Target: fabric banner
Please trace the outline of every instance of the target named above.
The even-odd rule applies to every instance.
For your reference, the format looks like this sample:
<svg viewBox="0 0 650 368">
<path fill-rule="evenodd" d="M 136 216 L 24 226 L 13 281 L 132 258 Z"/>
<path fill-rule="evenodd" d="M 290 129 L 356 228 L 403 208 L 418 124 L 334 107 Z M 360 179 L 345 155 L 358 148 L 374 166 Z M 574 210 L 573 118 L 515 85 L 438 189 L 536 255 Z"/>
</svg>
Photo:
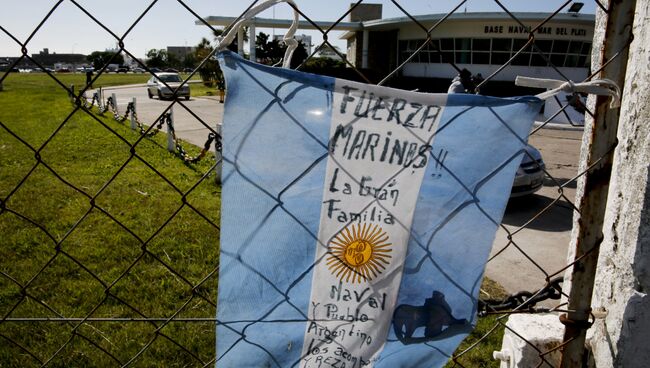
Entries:
<svg viewBox="0 0 650 368">
<path fill-rule="evenodd" d="M 472 95 L 422 94 L 258 65 L 227 51 L 218 56 L 228 87 L 223 123 L 223 177 L 217 337 L 217 367 L 441 367 L 476 323 L 478 293 L 485 265 L 512 186 L 514 176 L 524 154 L 527 137 L 542 102 L 534 97 L 504 99 Z"/>
</svg>

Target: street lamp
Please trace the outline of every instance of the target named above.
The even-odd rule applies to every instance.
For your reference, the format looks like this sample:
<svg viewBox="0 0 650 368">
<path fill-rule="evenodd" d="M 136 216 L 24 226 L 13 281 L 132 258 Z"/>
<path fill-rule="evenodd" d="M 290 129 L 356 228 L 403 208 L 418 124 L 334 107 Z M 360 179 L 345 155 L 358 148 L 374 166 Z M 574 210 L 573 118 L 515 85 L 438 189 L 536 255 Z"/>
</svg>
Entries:
<svg viewBox="0 0 650 368">
<path fill-rule="evenodd" d="M 584 3 L 580 2 L 574 2 L 570 7 L 568 10 L 568 14 L 569 12 L 572 16 L 577 17 L 578 15 L 578 14 L 584 5 Z"/>
</svg>

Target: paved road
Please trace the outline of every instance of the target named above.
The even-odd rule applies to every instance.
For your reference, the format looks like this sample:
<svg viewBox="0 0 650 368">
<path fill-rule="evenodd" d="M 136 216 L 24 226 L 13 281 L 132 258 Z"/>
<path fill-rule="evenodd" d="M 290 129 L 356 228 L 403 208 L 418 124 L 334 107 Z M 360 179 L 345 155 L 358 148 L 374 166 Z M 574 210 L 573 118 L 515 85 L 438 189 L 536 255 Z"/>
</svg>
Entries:
<svg viewBox="0 0 650 368">
<path fill-rule="evenodd" d="M 524 290 L 532 291 L 544 285 L 544 272 L 553 273 L 563 268 L 566 264 L 567 250 L 570 239 L 573 213 L 570 204 L 563 199 L 559 200 L 523 229 L 517 230 L 534 216 L 552 203 L 559 196 L 554 181 L 546 180 L 544 187 L 534 195 L 513 200 L 509 203 L 502 223 L 511 232 L 516 232 L 513 238 L 516 244 L 509 244 L 506 231 L 498 229 L 491 255 L 500 254 L 489 262 L 486 269 L 486 275 L 501 284 L 510 292 L 516 292 Z M 531 137 L 530 142 L 541 151 L 548 170 L 560 183 L 574 177 L 577 173 L 580 146 L 582 131 L 571 131 L 543 129 Z M 115 92 L 120 111 L 124 111 L 128 102 L 135 96 L 137 100 L 137 112 L 142 122 L 154 122 L 171 102 L 148 98 L 144 86 L 127 88 L 107 89 L 105 97 Z M 196 118 L 177 103 L 174 107 L 174 117 L 177 134 L 180 138 L 202 147 L 207 138 L 208 130 Z M 206 123 L 213 127 L 222 122 L 223 106 L 214 98 L 194 98 L 182 102 Z M 572 202 L 575 194 L 575 183 L 565 189 L 565 194 Z"/>
<path fill-rule="evenodd" d="M 509 244 L 506 231 L 499 228 L 492 250 L 492 255 L 502 252 L 487 264 L 486 275 L 501 284 L 511 293 L 524 290 L 531 291 L 544 286 L 544 270 L 548 273 L 554 273 L 567 265 L 567 253 L 571 233 L 573 212 L 570 204 L 565 199 L 560 199 L 524 228 L 513 236 L 514 244 Z M 577 175 L 582 131 L 569 131 L 542 129 L 530 138 L 530 143 L 541 151 L 548 172 L 562 184 Z M 547 207 L 559 196 L 557 185 L 547 177 L 543 188 L 531 196 L 511 200 L 508 205 L 502 223 L 510 232 L 514 232 Z M 570 201 L 574 201 L 576 184 L 572 182 L 563 192 Z"/>
<path fill-rule="evenodd" d="M 210 132 L 203 123 L 215 129 L 217 125 L 221 123 L 223 114 L 223 104 L 218 102 L 217 97 L 192 97 L 189 101 L 181 100 L 186 109 L 177 102 L 173 106 L 174 125 L 177 136 L 182 139 L 202 148 Z M 144 86 L 130 86 L 126 87 L 114 87 L 104 89 L 104 97 L 107 98 L 114 93 L 118 104 L 118 112 L 123 113 L 126 109 L 127 104 L 136 98 L 136 109 L 139 120 L 144 124 L 149 125 L 156 121 L 163 111 L 173 102 L 169 100 L 149 99 Z M 87 94 L 91 96 L 93 92 L 91 91 Z M 210 150 L 215 150 L 213 145 Z"/>
</svg>

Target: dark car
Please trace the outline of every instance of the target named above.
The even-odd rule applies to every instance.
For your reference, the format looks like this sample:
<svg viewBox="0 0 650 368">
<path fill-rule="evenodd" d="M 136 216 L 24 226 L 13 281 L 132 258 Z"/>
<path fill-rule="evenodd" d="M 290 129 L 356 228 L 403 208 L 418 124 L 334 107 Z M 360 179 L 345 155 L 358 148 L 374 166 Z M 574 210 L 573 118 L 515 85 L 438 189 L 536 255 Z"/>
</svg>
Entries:
<svg viewBox="0 0 650 368">
<path fill-rule="evenodd" d="M 130 69 L 128 68 L 130 67 L 124 66 L 120 66 L 116 71 L 116 73 L 128 73 Z"/>
</svg>

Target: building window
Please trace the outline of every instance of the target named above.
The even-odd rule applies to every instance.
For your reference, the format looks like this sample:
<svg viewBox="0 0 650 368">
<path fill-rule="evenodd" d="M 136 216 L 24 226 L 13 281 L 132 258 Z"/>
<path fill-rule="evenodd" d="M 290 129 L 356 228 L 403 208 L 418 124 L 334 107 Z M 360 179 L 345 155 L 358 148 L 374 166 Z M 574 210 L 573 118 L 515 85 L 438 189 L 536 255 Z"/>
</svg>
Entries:
<svg viewBox="0 0 650 368">
<path fill-rule="evenodd" d="M 554 40 L 552 50 L 553 53 L 561 54 L 562 53 L 566 53 L 568 49 L 569 43 L 569 41 L 558 40 Z"/>
<path fill-rule="evenodd" d="M 519 66 L 530 66 L 531 47 L 529 44 L 527 47 L 528 39 L 513 39 L 513 57 L 516 53 L 516 55 L 511 64 Z"/>
<path fill-rule="evenodd" d="M 491 39 L 472 39 L 472 64 L 490 64 L 490 59 Z"/>
<path fill-rule="evenodd" d="M 440 44 L 439 40 L 435 39 L 436 40 L 430 40 L 427 46 L 427 51 L 429 54 L 429 58 L 431 63 L 441 63 L 441 55 L 439 51 L 440 49 Z"/>
<path fill-rule="evenodd" d="M 455 59 L 456 63 L 471 64 L 471 38 L 456 38 L 454 43 L 455 45 Z"/>
<path fill-rule="evenodd" d="M 528 39 L 490 38 L 443 38 L 429 40 L 423 39 L 399 41 L 399 53 L 400 63 L 404 62 L 423 45 L 422 49 L 409 61 L 413 63 L 446 63 L 496 65 L 502 65 L 508 62 L 514 55 L 511 65 L 543 67 L 552 65 L 556 67 L 587 67 L 590 60 L 591 42 L 559 40 L 536 40 L 528 46 Z"/>
</svg>

